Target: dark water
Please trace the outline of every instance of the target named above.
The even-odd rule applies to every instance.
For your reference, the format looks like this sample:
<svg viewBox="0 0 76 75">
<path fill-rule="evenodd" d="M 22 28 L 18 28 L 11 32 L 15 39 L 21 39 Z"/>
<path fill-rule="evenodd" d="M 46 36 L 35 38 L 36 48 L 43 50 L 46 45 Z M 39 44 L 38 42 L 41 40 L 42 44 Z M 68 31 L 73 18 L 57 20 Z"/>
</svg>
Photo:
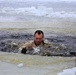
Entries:
<svg viewBox="0 0 76 75">
<path fill-rule="evenodd" d="M 18 33 L 13 32 L 11 33 L 12 32 L 0 31 L 0 51 L 7 52 L 12 52 L 17 53 L 19 49 L 21 43 L 26 42 L 33 39 L 33 35 L 28 33 L 24 33 L 26 34 L 22 33 L 24 32 Z M 68 52 L 76 52 L 76 36 L 51 36 L 51 33 L 50 36 L 44 38 L 47 39 L 51 44 L 51 42 L 56 44 L 59 45 L 64 45 L 66 48 Z M 49 33 L 45 34 L 48 35 L 48 34 Z"/>
</svg>

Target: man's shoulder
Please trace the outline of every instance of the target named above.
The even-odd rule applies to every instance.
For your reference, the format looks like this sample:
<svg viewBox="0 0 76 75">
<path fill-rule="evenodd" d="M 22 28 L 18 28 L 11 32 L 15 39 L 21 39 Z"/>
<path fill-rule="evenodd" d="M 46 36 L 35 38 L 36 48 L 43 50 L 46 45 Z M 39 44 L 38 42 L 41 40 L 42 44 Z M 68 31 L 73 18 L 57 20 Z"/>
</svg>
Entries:
<svg viewBox="0 0 76 75">
<path fill-rule="evenodd" d="M 52 42 L 50 42 L 46 39 L 45 41 L 44 39 L 44 47 L 48 48 L 56 46 L 56 44 Z"/>
<path fill-rule="evenodd" d="M 33 40 L 32 40 L 25 42 L 24 46 L 31 46 L 33 44 Z"/>
<path fill-rule="evenodd" d="M 51 46 L 51 44 L 46 38 L 44 41 L 44 47 L 47 48 L 50 46 Z"/>
<path fill-rule="evenodd" d="M 24 48 L 26 47 L 26 48 L 32 45 L 33 41 L 34 40 L 31 40 L 23 43 L 22 44 L 19 49 L 19 50 L 23 50 L 21 49 Z"/>
<path fill-rule="evenodd" d="M 32 40 L 25 42 L 25 44 L 32 44 L 33 42 L 33 40 Z"/>
</svg>

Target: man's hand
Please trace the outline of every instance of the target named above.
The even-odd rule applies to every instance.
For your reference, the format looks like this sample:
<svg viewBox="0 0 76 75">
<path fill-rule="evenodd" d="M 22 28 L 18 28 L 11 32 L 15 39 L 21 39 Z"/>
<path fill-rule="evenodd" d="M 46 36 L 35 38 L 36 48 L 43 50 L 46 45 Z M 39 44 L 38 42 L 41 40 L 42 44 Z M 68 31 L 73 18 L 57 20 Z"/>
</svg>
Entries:
<svg viewBox="0 0 76 75">
<path fill-rule="evenodd" d="M 26 54 L 27 49 L 26 48 L 22 48 L 21 53 Z"/>
</svg>

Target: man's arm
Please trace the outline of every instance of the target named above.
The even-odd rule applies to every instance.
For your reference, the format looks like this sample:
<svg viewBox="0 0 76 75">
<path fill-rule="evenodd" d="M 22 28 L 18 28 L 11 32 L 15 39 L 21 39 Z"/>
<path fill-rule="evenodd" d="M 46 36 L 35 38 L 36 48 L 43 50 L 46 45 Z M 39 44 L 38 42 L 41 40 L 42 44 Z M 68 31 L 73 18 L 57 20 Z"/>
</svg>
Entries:
<svg viewBox="0 0 76 75">
<path fill-rule="evenodd" d="M 30 41 L 25 43 L 19 48 L 19 53 L 26 54 L 28 51 L 32 49 L 32 42 Z"/>
</svg>

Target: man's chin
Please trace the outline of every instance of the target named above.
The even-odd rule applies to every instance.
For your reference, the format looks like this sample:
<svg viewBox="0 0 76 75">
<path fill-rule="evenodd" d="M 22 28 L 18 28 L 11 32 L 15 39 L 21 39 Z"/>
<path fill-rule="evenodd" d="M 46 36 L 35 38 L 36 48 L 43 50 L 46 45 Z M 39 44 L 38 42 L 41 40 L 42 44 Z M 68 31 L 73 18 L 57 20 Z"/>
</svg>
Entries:
<svg viewBox="0 0 76 75">
<path fill-rule="evenodd" d="M 41 44 L 41 42 L 34 42 L 36 46 Z"/>
<path fill-rule="evenodd" d="M 36 43 L 36 45 L 40 45 L 42 43 Z"/>
</svg>

